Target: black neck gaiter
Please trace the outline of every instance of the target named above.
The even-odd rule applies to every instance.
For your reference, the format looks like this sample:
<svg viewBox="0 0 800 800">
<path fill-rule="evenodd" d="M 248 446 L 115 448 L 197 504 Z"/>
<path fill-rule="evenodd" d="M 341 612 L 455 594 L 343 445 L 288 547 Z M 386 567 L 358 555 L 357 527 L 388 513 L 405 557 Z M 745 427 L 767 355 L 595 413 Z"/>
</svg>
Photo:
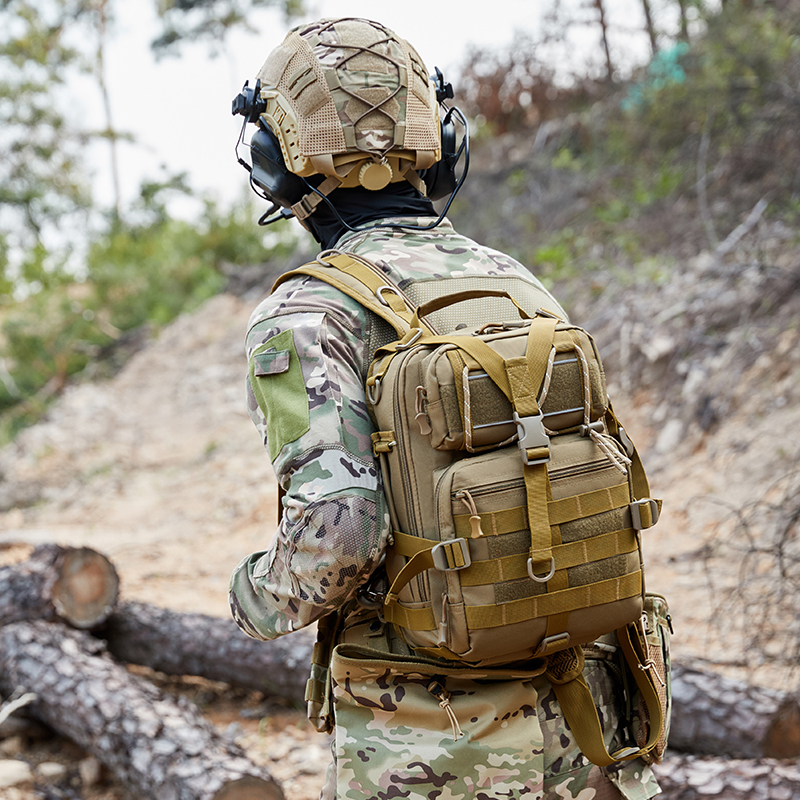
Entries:
<svg viewBox="0 0 800 800">
<path fill-rule="evenodd" d="M 374 191 L 359 187 L 335 190 L 328 196 L 343 221 L 353 228 L 390 217 L 424 217 L 437 216 L 430 200 L 422 195 L 407 180 L 390 184 L 382 190 Z M 348 229 L 323 200 L 305 222 L 311 233 L 323 248 L 331 248 Z"/>
</svg>

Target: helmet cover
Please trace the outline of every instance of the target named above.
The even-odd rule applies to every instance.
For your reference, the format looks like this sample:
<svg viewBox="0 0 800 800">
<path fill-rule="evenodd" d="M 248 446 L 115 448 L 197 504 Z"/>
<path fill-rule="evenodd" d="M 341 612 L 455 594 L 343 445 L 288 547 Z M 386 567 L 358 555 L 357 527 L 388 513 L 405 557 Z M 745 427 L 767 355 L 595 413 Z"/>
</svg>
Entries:
<svg viewBox="0 0 800 800">
<path fill-rule="evenodd" d="M 257 77 L 261 81 L 260 96 L 267 104 L 261 119 L 278 138 L 288 170 L 304 177 L 319 174 L 334 178 L 342 186 L 360 185 L 379 190 L 391 181 L 408 180 L 418 187 L 421 183 L 415 171 L 431 167 L 441 156 L 440 125 L 436 93 L 423 61 L 410 44 L 379 23 L 357 17 L 314 22 L 293 29 L 267 59 Z"/>
</svg>

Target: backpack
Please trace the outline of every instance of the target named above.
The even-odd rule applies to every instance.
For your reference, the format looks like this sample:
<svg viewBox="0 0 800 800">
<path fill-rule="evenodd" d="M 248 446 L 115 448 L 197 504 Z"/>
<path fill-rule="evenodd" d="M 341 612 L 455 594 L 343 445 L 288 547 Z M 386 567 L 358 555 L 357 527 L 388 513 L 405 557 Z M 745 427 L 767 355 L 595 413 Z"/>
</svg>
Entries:
<svg viewBox="0 0 800 800">
<path fill-rule="evenodd" d="M 636 449 L 615 416 L 607 397 L 604 372 L 594 341 L 587 332 L 543 308 L 530 316 L 505 290 L 470 289 L 434 298 L 415 309 L 372 263 L 355 255 L 334 252 L 284 276 L 310 274 L 340 289 L 392 325 L 398 338 L 378 348 L 369 369 L 365 392 L 376 429 L 371 441 L 380 464 L 392 527 L 385 567 L 388 585 L 370 590 L 382 600 L 381 614 L 416 654 L 482 668 L 547 657 L 549 678 L 582 750 L 595 763 L 605 765 L 663 748 L 665 725 L 664 656 L 657 636 L 667 603 L 645 602 L 640 533 L 657 522 L 662 502 L 650 497 L 647 479 Z M 645 734 L 634 747 L 612 754 L 606 752 L 594 703 L 582 677 L 584 646 L 614 631 L 629 665 Z M 517 305 L 518 317 L 439 334 L 427 322 L 428 315 L 461 301 L 503 296 Z"/>
</svg>

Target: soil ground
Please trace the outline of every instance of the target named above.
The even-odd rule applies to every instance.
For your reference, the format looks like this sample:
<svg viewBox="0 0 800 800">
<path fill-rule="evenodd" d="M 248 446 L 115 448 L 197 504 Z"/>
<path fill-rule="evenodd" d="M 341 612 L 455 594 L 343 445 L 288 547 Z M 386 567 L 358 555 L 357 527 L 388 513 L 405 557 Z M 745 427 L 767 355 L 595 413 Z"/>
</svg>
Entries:
<svg viewBox="0 0 800 800">
<path fill-rule="evenodd" d="M 245 410 L 243 335 L 255 301 L 222 294 L 163 330 L 110 381 L 73 385 L 42 421 L 1 452 L 0 557 L 5 561 L 23 559 L 31 546 L 43 542 L 92 547 L 110 556 L 121 575 L 121 596 L 180 610 L 228 617 L 226 590 L 230 571 L 243 556 L 268 546 L 276 521 L 276 485 L 267 456 Z M 616 410 L 642 451 L 656 496 L 664 497 L 664 513 L 658 527 L 645 533 L 648 589 L 668 596 L 675 625 L 674 658 L 701 659 L 720 664 L 733 675 L 743 675 L 735 637 L 721 641 L 712 622 L 714 608 L 703 568 L 703 546 L 729 512 L 726 505 L 758 497 L 777 462 L 791 465 L 791 448 L 781 431 L 791 430 L 797 415 L 793 408 L 777 408 L 766 418 L 747 406 L 717 427 L 712 436 L 660 422 L 660 399 L 646 394 L 627 395 L 613 386 Z M 173 679 L 152 675 L 162 686 L 196 699 L 211 720 L 245 747 L 255 760 L 270 765 L 284 784 L 288 800 L 317 798 L 328 759 L 328 738 L 312 731 L 299 711 L 199 679 Z M 78 766 L 86 756 L 59 739 L 24 747 L 4 744 L 0 757 L 65 763 L 79 782 Z M 122 789 L 103 777 L 79 795 L 87 800 L 130 800 Z M 774 686 L 785 686 L 786 674 L 763 668 L 747 676 Z M 24 788 L 14 789 L 19 800 L 45 796 Z M 771 453 L 770 468 L 755 454 Z"/>
</svg>

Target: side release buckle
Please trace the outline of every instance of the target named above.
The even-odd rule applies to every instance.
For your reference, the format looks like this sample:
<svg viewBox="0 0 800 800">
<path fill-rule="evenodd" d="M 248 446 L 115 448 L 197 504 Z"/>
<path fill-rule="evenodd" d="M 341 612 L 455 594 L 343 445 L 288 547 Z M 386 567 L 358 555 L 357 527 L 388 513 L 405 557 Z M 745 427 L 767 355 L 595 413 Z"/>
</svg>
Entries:
<svg viewBox="0 0 800 800">
<path fill-rule="evenodd" d="M 513 417 L 517 427 L 518 437 L 518 444 L 523 462 L 526 466 L 537 465 L 547 463 L 550 459 L 549 444 L 550 440 L 545 430 L 542 414 L 524 417 L 520 417 L 518 413 L 514 410 Z"/>
</svg>

